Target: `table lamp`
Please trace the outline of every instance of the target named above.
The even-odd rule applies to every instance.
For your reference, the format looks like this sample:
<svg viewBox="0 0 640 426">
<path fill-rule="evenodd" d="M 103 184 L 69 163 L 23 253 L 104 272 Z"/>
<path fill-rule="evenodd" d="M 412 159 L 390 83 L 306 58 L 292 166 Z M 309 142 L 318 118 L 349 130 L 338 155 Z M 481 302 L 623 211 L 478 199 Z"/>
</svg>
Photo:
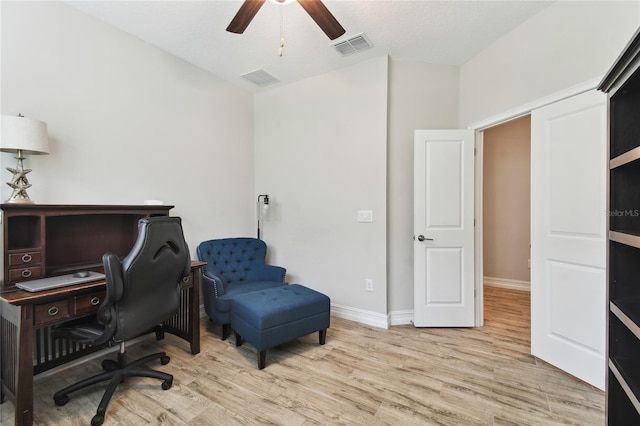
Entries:
<svg viewBox="0 0 640 426">
<path fill-rule="evenodd" d="M 0 152 L 16 153 L 17 165 L 15 168 L 7 167 L 6 169 L 14 174 L 11 182 L 6 182 L 13 190 L 11 197 L 5 202 L 9 203 L 33 203 L 26 191 L 31 185 L 28 181 L 26 175 L 33 170 L 23 168 L 23 161 L 26 155 L 34 155 L 48 154 L 49 147 L 48 143 L 47 124 L 37 120 L 26 118 L 20 114 L 17 116 L 12 116 L 2 115 L 1 125 Z"/>
</svg>

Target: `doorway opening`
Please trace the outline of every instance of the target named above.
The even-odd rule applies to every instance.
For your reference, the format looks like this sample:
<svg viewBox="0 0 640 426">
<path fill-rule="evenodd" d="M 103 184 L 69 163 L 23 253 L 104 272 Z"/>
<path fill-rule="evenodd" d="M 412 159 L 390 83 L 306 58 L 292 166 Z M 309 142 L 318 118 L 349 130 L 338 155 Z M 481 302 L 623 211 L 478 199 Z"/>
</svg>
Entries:
<svg viewBox="0 0 640 426">
<path fill-rule="evenodd" d="M 530 244 L 531 214 L 530 191 L 531 155 L 531 124 L 530 115 L 526 115 L 483 130 L 482 145 L 482 241 L 481 245 L 483 266 L 483 293 L 485 297 L 508 297 L 511 290 L 530 292 Z M 483 316 L 486 321 L 508 321 L 511 314 L 517 312 L 521 315 L 525 313 L 529 318 L 529 304 L 522 301 L 530 299 L 526 297 L 513 297 L 521 306 L 513 306 L 513 312 L 494 312 L 484 311 Z"/>
</svg>

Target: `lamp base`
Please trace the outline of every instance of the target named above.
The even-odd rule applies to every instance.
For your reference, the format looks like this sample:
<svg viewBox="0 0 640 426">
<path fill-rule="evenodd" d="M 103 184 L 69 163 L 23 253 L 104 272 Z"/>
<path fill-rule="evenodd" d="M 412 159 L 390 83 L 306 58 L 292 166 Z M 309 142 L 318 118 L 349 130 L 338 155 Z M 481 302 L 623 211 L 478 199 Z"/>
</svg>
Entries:
<svg viewBox="0 0 640 426">
<path fill-rule="evenodd" d="M 7 204 L 33 204 L 36 202 L 32 201 L 27 194 L 26 197 L 14 197 L 12 194 L 12 197 L 11 197 L 4 202 Z"/>
<path fill-rule="evenodd" d="M 18 162 L 16 168 L 7 167 L 6 170 L 10 171 L 13 175 L 12 181 L 7 183 L 13 190 L 11 197 L 5 203 L 29 204 L 35 203 L 30 198 L 26 191 L 29 187 L 33 186 L 28 182 L 26 175 L 33 170 L 29 169 L 24 169 L 23 164 L 24 156 L 22 150 L 18 150 L 16 158 Z"/>
</svg>

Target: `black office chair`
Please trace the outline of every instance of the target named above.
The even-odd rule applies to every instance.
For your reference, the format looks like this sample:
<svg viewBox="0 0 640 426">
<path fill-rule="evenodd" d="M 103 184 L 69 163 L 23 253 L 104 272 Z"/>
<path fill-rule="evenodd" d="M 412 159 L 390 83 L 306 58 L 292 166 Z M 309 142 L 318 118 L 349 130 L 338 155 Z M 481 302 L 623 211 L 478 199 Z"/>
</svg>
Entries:
<svg viewBox="0 0 640 426">
<path fill-rule="evenodd" d="M 111 380 L 90 423 L 95 426 L 103 423 L 106 409 L 117 386 L 127 377 L 134 376 L 162 379 L 162 389 L 167 390 L 172 386 L 173 376 L 141 366 L 152 359 L 159 359 L 164 366 L 170 359 L 165 352 L 150 355 L 130 363 L 126 359 L 125 341 L 155 330 L 161 336 L 161 324 L 179 311 L 180 281 L 190 272 L 190 254 L 184 238 L 180 218 L 163 216 L 141 219 L 138 224 L 139 234 L 132 251 L 121 261 L 115 254 L 107 253 L 102 257 L 106 278 L 106 297 L 96 316 L 64 324 L 53 331 L 54 338 L 64 338 L 83 344 L 112 346 L 119 343 L 120 349 L 117 361 L 105 360 L 102 364 L 104 372 L 81 381 L 55 393 L 54 402 L 61 407 L 69 401 L 69 393 L 104 381 Z"/>
</svg>

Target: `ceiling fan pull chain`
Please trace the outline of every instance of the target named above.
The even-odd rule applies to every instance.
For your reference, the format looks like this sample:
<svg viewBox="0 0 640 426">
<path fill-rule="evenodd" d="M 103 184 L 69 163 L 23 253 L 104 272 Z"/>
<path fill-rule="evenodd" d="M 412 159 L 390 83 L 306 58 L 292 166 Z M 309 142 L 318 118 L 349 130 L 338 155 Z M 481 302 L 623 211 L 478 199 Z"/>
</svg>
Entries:
<svg viewBox="0 0 640 426">
<path fill-rule="evenodd" d="M 282 57 L 283 55 L 284 40 L 283 33 L 283 7 L 280 7 L 280 37 L 279 56 Z"/>
</svg>

